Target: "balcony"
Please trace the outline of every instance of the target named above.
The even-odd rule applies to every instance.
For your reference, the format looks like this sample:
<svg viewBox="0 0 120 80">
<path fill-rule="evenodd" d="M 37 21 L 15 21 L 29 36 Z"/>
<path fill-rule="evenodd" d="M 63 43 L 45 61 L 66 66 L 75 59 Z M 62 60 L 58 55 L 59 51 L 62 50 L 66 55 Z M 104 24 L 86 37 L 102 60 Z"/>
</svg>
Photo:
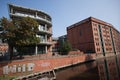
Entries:
<svg viewBox="0 0 120 80">
<path fill-rule="evenodd" d="M 10 13 L 10 16 L 23 17 L 30 17 L 34 19 L 35 19 L 46 22 L 50 24 L 52 24 L 52 22 L 46 19 L 33 15 L 21 13 L 19 13 L 15 12 L 17 13 L 12 14 L 14 13 Z"/>
<path fill-rule="evenodd" d="M 46 26 L 48 25 L 43 25 L 39 24 L 38 30 L 39 28 L 38 34 L 43 34 L 52 35 L 52 33 L 48 27 Z"/>
<path fill-rule="evenodd" d="M 52 32 L 44 30 L 39 30 L 38 34 L 43 34 L 52 35 Z"/>
<path fill-rule="evenodd" d="M 47 23 L 52 24 L 51 21 L 48 20 L 37 16 L 35 18 L 39 20 L 41 20 L 47 22 Z"/>
<path fill-rule="evenodd" d="M 44 41 L 42 41 L 38 44 L 45 45 L 52 45 L 52 42 Z"/>
<path fill-rule="evenodd" d="M 52 45 L 52 42 L 44 36 L 37 35 L 35 36 L 40 38 L 40 42 L 37 44 L 46 45 Z"/>
</svg>

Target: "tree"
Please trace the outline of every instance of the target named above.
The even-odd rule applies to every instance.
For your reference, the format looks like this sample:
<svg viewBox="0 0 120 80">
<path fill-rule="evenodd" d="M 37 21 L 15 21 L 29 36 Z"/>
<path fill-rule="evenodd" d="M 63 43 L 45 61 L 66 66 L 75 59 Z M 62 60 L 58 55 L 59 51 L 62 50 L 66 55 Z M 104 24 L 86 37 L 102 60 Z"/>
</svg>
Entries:
<svg viewBox="0 0 120 80">
<path fill-rule="evenodd" d="M 60 49 L 61 54 L 63 55 L 67 55 L 69 52 L 69 50 L 70 52 L 72 48 L 69 42 L 67 41 L 66 41 L 62 43 L 62 47 Z"/>
<path fill-rule="evenodd" d="M 9 47 L 9 52 L 11 53 L 10 56 L 12 56 L 13 54 L 13 48 L 14 44 L 15 32 L 17 28 L 15 26 L 11 20 L 6 20 L 8 19 L 4 17 L 0 20 L 0 24 L 3 30 L 2 34 L 1 32 L 1 37 L 3 41 L 8 43 Z M 10 57 L 10 58 L 11 58 L 12 57 Z"/>
<path fill-rule="evenodd" d="M 39 42 L 39 38 L 37 37 L 36 36 L 36 35 L 38 31 L 38 23 L 33 19 L 29 17 L 24 17 L 26 18 L 17 19 L 12 21 L 10 20 L 6 20 L 8 19 L 3 17 L 0 21 L 0 25 L 3 27 L 3 31 L 2 36 L 1 36 L 3 40 L 7 42 L 9 46 L 10 58 L 11 59 L 12 59 L 13 53 L 13 47 L 16 47 L 20 52 L 19 48 L 20 49 L 24 46 L 38 43 Z"/>
<path fill-rule="evenodd" d="M 38 29 L 38 23 L 33 19 L 29 17 L 25 17 L 27 18 L 23 18 L 22 20 L 17 20 L 15 23 L 18 28 L 18 30 L 16 32 L 16 45 L 20 46 L 24 45 L 22 46 L 26 45 L 35 44 L 39 42 L 39 38 L 37 37 L 36 36 L 36 35 L 39 30 Z"/>
</svg>

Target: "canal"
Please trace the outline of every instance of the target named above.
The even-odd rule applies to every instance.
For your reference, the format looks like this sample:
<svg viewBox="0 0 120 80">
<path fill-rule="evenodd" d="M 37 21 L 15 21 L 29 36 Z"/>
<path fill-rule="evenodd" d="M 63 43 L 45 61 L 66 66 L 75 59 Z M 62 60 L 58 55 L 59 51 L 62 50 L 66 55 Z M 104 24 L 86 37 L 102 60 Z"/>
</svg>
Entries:
<svg viewBox="0 0 120 80">
<path fill-rule="evenodd" d="M 120 55 L 116 56 L 114 56 L 110 57 L 97 59 L 96 61 L 92 61 L 84 63 L 79 64 L 74 66 L 72 66 L 68 68 L 60 69 L 56 71 L 56 80 L 120 80 Z"/>
</svg>

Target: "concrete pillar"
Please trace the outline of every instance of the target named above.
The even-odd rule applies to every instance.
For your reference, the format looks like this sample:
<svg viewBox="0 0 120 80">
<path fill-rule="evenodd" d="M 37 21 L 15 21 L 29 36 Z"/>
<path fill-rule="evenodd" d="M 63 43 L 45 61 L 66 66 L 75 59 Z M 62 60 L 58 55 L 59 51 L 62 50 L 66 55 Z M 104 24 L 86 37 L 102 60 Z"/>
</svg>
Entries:
<svg viewBox="0 0 120 80">
<path fill-rule="evenodd" d="M 37 17 L 37 13 L 36 11 L 35 17 Z"/>
<path fill-rule="evenodd" d="M 38 53 L 38 46 L 36 44 L 35 49 L 35 55 L 39 54 Z"/>
<path fill-rule="evenodd" d="M 46 18 L 48 17 L 44 16 L 45 19 L 48 19 Z"/>
<path fill-rule="evenodd" d="M 47 39 L 47 35 L 45 35 L 45 41 L 48 42 Z"/>
<path fill-rule="evenodd" d="M 45 24 L 45 31 L 47 31 L 47 24 Z"/>
<path fill-rule="evenodd" d="M 47 53 L 47 46 L 45 46 L 45 53 Z"/>
<path fill-rule="evenodd" d="M 13 9 L 12 7 L 10 13 L 13 13 Z"/>
</svg>

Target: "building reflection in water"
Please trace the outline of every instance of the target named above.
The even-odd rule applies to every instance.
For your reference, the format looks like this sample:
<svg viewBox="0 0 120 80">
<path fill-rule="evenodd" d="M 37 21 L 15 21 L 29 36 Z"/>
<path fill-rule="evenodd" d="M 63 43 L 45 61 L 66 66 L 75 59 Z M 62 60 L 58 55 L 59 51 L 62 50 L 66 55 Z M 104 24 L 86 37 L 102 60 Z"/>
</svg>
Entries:
<svg viewBox="0 0 120 80">
<path fill-rule="evenodd" d="M 81 64 L 67 68 L 66 68 L 62 70 L 60 70 L 56 72 L 56 76 L 57 80 L 89 80 L 87 79 L 92 80 L 99 80 L 99 77 L 97 67 L 95 60 L 94 62 L 84 63 L 86 64 Z"/>
<path fill-rule="evenodd" d="M 120 80 L 120 55 L 112 57 L 109 57 L 105 59 L 101 59 L 97 60 L 98 69 L 99 73 L 100 80 Z"/>
<path fill-rule="evenodd" d="M 98 59 L 95 61 L 82 64 L 81 64 L 67 68 L 60 70 L 56 71 L 56 76 L 57 80 L 120 80 L 120 55 L 118 55 L 116 56 L 110 57 Z"/>
</svg>

